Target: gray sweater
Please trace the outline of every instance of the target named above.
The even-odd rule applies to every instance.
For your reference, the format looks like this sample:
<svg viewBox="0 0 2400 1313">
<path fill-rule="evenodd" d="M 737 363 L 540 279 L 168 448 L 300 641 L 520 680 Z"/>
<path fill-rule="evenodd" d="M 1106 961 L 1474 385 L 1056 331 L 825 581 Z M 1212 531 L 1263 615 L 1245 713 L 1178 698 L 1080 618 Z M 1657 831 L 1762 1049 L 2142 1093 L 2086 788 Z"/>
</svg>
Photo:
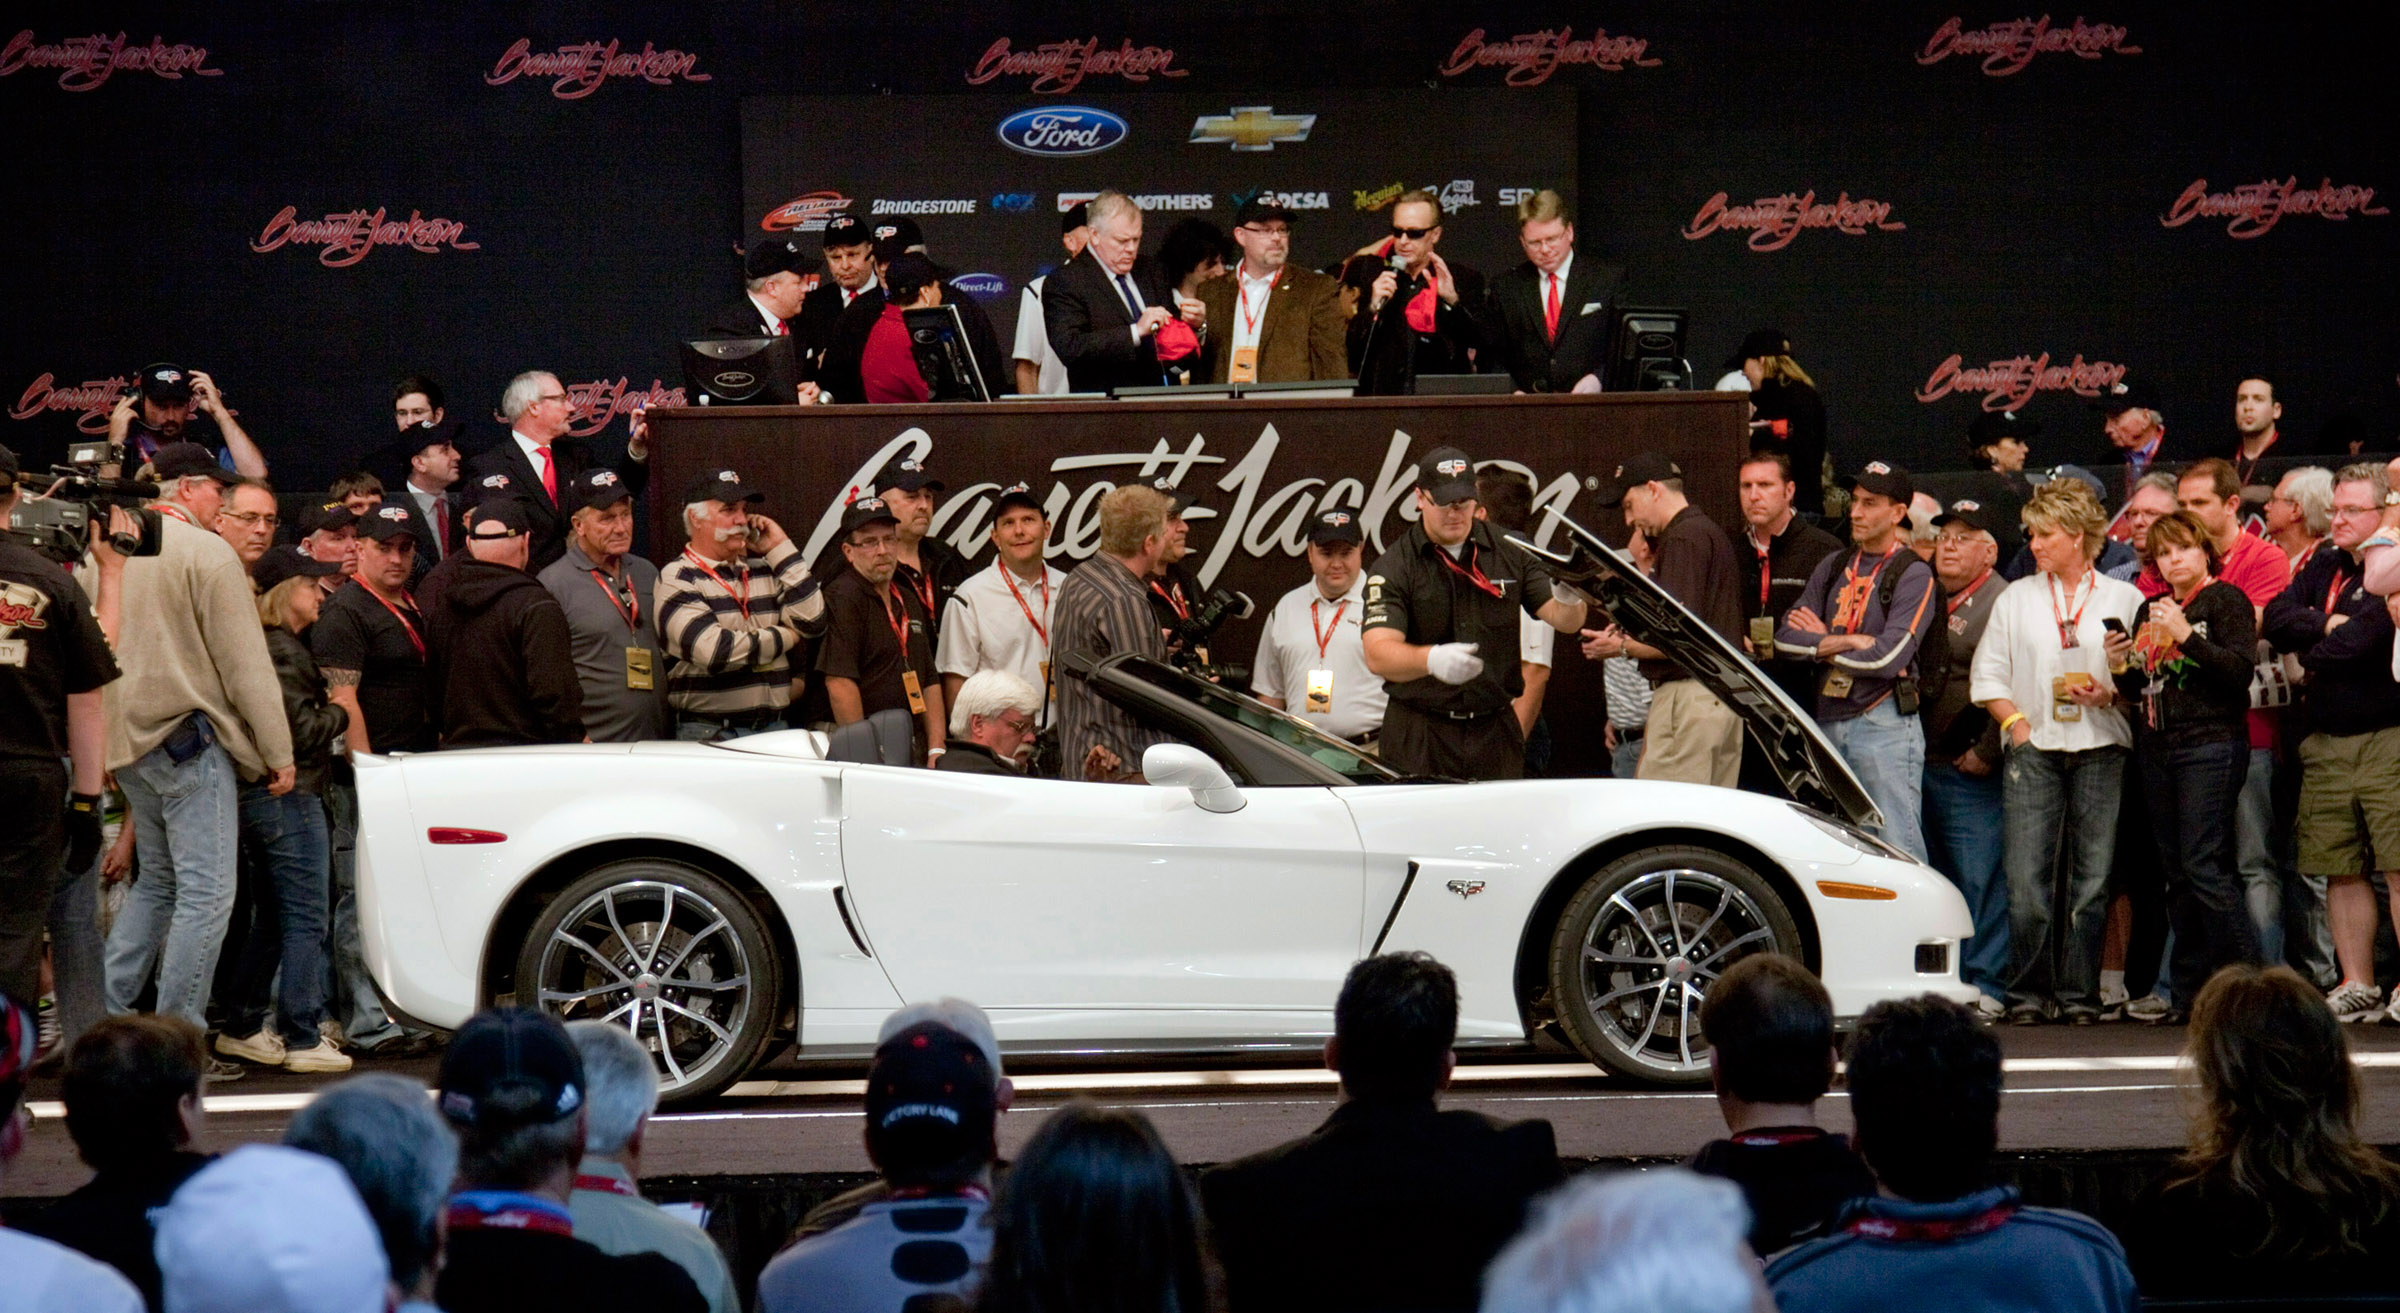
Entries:
<svg viewBox="0 0 2400 1313">
<path fill-rule="evenodd" d="M 114 649 L 124 676 L 106 689 L 108 768 L 118 771 L 161 745 L 193 711 L 205 713 L 242 779 L 253 780 L 293 764 L 292 744 L 280 687 L 265 640 L 251 583 L 232 547 L 218 536 L 167 514 L 164 518 L 160 555 L 128 559 L 123 572 L 120 631 Z"/>
</svg>

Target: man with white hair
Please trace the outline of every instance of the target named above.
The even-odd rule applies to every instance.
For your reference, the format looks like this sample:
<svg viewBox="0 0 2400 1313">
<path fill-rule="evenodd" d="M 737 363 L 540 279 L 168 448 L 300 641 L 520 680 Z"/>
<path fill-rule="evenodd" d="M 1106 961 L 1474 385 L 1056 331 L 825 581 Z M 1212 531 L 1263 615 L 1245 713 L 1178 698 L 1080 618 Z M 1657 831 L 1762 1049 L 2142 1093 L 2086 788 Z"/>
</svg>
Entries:
<svg viewBox="0 0 2400 1313">
<path fill-rule="evenodd" d="M 536 369 L 519 374 L 505 387 L 499 412 L 511 426 L 510 437 L 469 461 L 466 480 L 472 485 L 493 474 L 503 474 L 530 505 L 533 542 L 529 569 L 536 574 L 561 557 L 566 546 L 572 504 L 567 495 L 574 478 L 596 463 L 581 441 L 567 439 L 576 411 L 557 375 Z M 609 464 L 637 499 L 647 485 L 649 452 L 646 429 L 637 410 L 623 460 Z"/>
<path fill-rule="evenodd" d="M 1048 275 L 1042 308 L 1049 344 L 1066 367 L 1069 392 L 1104 392 L 1123 387 L 1160 385 L 1164 380 L 1161 359 L 1179 344 L 1185 353 L 1198 349 L 1196 332 L 1205 322 L 1205 311 L 1197 301 L 1183 301 L 1180 311 L 1156 261 L 1140 255 L 1144 214 L 1128 195 L 1106 190 L 1087 203 L 1092 236 L 1085 250 Z"/>
<path fill-rule="evenodd" d="M 283 1144 L 331 1159 L 348 1176 L 382 1240 L 396 1313 L 434 1313 L 433 1295 L 445 1238 L 444 1213 L 459 1157 L 459 1143 L 419 1083 L 387 1072 L 349 1078 L 322 1089 L 285 1129 Z"/>
<path fill-rule="evenodd" d="M 2265 537 L 2284 553 L 2290 578 L 2295 577 L 2325 545 L 2332 518 L 2333 474 L 2325 467 L 2309 466 L 2287 471 L 2278 482 L 2271 497 L 2265 505 L 2264 519 Z"/>
<path fill-rule="evenodd" d="M 676 662 L 666 684 L 679 739 L 712 741 L 781 729 L 793 695 L 795 657 L 805 638 L 823 632 L 826 620 L 825 600 L 797 547 L 775 520 L 749 512 L 765 495 L 745 485 L 735 470 L 721 469 L 701 473 L 685 491 L 682 522 L 689 541 L 681 555 L 660 569 L 655 598 L 658 631 L 665 653 Z"/>
<path fill-rule="evenodd" d="M 1036 718 L 1042 702 L 1039 692 L 1016 675 L 1002 669 L 982 670 L 964 681 L 950 710 L 948 752 L 935 760 L 936 769 L 992 775 L 1023 776 L 1037 731 Z"/>
<path fill-rule="evenodd" d="M 1584 1174 L 1547 1200 L 1527 1228 L 1493 1261 L 1485 1276 L 1481 1313 L 1746 1313 L 1773 1305 L 1744 1239 L 1749 1213 L 1738 1187 L 1679 1167 L 1651 1171 Z"/>
<path fill-rule="evenodd" d="M 654 1058 L 624 1025 L 597 1021 L 571 1022 L 566 1029 L 584 1062 L 586 1081 L 585 1148 L 568 1202 L 575 1236 L 611 1254 L 657 1253 L 680 1265 L 708 1301 L 710 1313 L 741 1313 L 741 1306 L 724 1255 L 704 1230 L 642 1198 L 639 1189 L 639 1172 L 648 1120 L 658 1105 L 659 1082 Z"/>
</svg>

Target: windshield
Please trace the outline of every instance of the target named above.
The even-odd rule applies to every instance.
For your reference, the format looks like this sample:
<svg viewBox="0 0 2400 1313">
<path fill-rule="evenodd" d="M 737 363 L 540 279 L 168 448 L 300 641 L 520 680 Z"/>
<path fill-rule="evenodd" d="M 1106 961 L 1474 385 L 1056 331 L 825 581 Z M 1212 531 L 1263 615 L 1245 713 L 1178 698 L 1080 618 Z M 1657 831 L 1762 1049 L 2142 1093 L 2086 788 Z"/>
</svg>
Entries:
<svg viewBox="0 0 2400 1313">
<path fill-rule="evenodd" d="M 1403 778 L 1367 750 L 1327 734 L 1305 720 L 1270 707 L 1249 696 L 1156 662 L 1127 662 L 1118 668 L 1126 675 L 1152 685 L 1215 715 L 1267 736 L 1357 783 L 1386 783 Z"/>
</svg>

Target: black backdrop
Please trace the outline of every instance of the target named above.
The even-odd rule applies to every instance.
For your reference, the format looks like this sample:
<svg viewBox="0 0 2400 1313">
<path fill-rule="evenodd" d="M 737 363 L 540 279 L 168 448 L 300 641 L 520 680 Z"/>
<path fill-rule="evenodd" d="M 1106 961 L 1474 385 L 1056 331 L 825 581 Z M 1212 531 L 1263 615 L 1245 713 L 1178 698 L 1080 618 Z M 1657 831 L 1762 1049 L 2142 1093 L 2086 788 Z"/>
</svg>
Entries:
<svg viewBox="0 0 2400 1313">
<path fill-rule="evenodd" d="M 1779 325 L 1826 390 L 1838 463 L 1886 455 L 1925 469 L 1959 464 L 1958 435 L 1995 380 L 1921 401 L 1939 367 L 2051 357 L 2053 386 L 2142 373 L 2164 387 L 2172 430 L 2222 443 L 2238 372 L 2261 367 L 2277 378 L 2301 436 L 2349 409 L 2385 444 L 2395 425 L 2394 121 L 2381 105 L 2384 55 L 2344 8 L 2115 3 L 2081 14 L 1940 5 L 1784 6 L 1656 2 L 1606 6 L 1236 3 L 1205 6 L 794 3 L 402 5 L 257 2 L 243 5 L 14 4 L 0 30 L 0 103 L 16 233 L 0 352 L 0 439 L 40 457 L 71 435 L 86 385 L 163 357 L 214 372 L 289 488 L 321 483 L 382 437 L 389 381 L 421 368 L 449 384 L 455 413 L 479 419 L 517 368 L 550 367 L 587 401 L 587 429 L 677 386 L 671 343 L 733 292 L 733 247 L 745 234 L 739 131 L 744 96 L 978 94 L 1004 104 L 1160 93 L 1278 106 L 1319 90 L 1407 91 L 1434 106 L 1460 86 L 1573 96 L 1580 142 L 1557 176 L 1580 181 L 1582 245 L 1627 262 L 1633 291 L 1695 312 L 1695 364 L 1713 368 L 1748 327 Z M 296 241 L 257 251 L 285 206 L 301 221 L 379 210 L 436 249 L 379 244 L 343 268 Z M 2098 427 L 2068 390 L 2028 392 L 2023 408 L 2052 425 L 2036 459 L 2089 453 Z M 2288 179 L 2302 192 L 2272 224 L 2214 212 L 2175 223 L 2193 186 L 2238 205 L 2240 186 Z M 1786 193 L 1822 206 L 1788 243 L 1752 235 Z M 849 128 L 859 159 L 926 159 L 917 143 Z M 598 82 L 559 77 L 588 44 L 615 59 Z M 1719 192 L 1739 225 L 1691 236 Z M 1393 178 L 1327 178 L 1340 204 Z M 1432 110 L 1387 124 L 1400 142 L 1443 117 Z M 1043 48 L 1070 40 L 1097 56 L 1077 67 Z M 1492 199 L 1451 223 L 1505 222 Z M 68 44 L 96 33 L 123 45 L 100 53 Z"/>
</svg>

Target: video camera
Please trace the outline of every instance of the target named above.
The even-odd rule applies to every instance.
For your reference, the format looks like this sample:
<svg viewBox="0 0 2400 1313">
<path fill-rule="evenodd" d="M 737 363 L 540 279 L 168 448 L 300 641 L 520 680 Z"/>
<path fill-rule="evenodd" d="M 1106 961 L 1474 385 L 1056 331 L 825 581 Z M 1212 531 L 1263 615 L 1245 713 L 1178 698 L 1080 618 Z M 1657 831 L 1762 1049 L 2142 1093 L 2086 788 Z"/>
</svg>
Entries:
<svg viewBox="0 0 2400 1313">
<path fill-rule="evenodd" d="M 1252 672 L 1247 665 L 1211 662 L 1206 644 L 1210 637 L 1229 619 L 1248 619 L 1255 611 L 1254 603 L 1246 594 L 1233 590 L 1217 589 L 1211 591 L 1200 606 L 1178 622 L 1170 636 L 1173 664 L 1197 677 L 1239 688 L 1247 688 Z"/>
<path fill-rule="evenodd" d="M 7 531 L 23 543 L 62 565 L 72 565 L 86 553 L 94 520 L 108 525 L 112 508 L 124 510 L 135 523 L 132 532 L 109 532 L 110 546 L 124 556 L 156 556 L 161 548 L 160 514 L 146 503 L 160 495 L 157 483 L 120 477 L 125 453 L 114 443 L 100 440 L 70 444 L 67 463 L 53 466 L 48 473 L 22 472 L 15 482 L 30 495 L 20 496 L 8 515 Z"/>
</svg>

